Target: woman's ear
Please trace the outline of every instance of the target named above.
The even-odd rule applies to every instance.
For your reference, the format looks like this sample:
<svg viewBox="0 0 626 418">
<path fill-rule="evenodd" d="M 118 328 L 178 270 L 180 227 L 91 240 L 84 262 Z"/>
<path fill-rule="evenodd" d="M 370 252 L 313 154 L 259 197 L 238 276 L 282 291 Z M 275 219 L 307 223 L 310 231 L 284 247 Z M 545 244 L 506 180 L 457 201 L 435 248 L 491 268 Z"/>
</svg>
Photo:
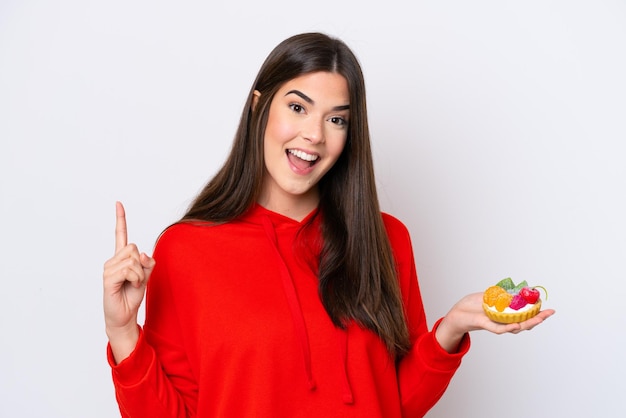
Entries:
<svg viewBox="0 0 626 418">
<path fill-rule="evenodd" d="M 253 94 L 252 105 L 252 110 L 254 111 L 258 102 L 259 98 L 260 98 L 261 94 L 258 90 L 254 90 Z"/>
</svg>

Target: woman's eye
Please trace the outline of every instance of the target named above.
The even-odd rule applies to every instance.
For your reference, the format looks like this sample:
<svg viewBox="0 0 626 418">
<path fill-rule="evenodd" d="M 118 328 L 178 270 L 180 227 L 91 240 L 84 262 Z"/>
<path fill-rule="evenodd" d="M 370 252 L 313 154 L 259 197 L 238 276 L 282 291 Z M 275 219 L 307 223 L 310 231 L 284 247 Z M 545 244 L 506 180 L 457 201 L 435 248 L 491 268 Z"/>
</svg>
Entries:
<svg viewBox="0 0 626 418">
<path fill-rule="evenodd" d="M 340 117 L 331 117 L 330 120 L 330 122 L 339 126 L 343 126 L 347 124 L 347 122 L 344 118 Z"/>
<path fill-rule="evenodd" d="M 288 106 L 292 109 L 291 110 L 297 113 L 301 113 L 304 112 L 304 107 L 299 104 L 295 103 L 293 103 Z"/>
</svg>

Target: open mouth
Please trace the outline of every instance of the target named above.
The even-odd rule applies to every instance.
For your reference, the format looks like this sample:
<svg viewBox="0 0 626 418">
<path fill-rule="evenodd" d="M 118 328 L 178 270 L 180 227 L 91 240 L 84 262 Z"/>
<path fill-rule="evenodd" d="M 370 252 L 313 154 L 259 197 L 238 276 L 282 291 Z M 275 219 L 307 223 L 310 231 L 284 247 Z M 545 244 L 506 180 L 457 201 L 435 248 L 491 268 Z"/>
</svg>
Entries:
<svg viewBox="0 0 626 418">
<path fill-rule="evenodd" d="M 315 165 L 320 159 L 318 155 L 309 154 L 305 152 L 300 150 L 288 149 L 286 152 L 289 160 L 293 165 L 299 169 L 303 170 L 311 167 Z"/>
</svg>

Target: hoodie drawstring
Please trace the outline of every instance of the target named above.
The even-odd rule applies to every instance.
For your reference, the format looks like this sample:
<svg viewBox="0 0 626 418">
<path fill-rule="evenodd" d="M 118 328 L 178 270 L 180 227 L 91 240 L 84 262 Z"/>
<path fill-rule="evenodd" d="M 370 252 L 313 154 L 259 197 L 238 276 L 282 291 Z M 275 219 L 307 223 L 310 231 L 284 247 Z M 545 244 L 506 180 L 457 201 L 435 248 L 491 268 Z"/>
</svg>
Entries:
<svg viewBox="0 0 626 418">
<path fill-rule="evenodd" d="M 295 329 L 302 351 L 306 376 L 307 377 L 309 389 L 312 391 L 316 389 L 316 382 L 312 374 L 311 355 L 309 339 L 303 314 L 292 277 L 278 248 L 278 242 L 275 229 L 270 218 L 266 215 L 261 218 L 267 237 L 271 243 L 278 261 L 282 283 L 292 317 Z M 350 405 L 354 403 L 354 398 L 347 371 L 348 341 L 348 328 L 344 329 L 337 328 L 340 355 L 342 380 L 342 401 L 346 404 Z"/>
<path fill-rule="evenodd" d="M 348 339 L 348 329 L 347 326 L 345 330 L 339 329 L 338 330 L 340 336 L 339 340 L 340 344 L 340 349 L 342 365 L 342 371 L 343 383 L 342 381 L 343 390 L 342 399 L 345 404 L 354 404 L 354 399 L 352 389 L 350 383 L 347 372 L 347 361 Z"/>
<path fill-rule="evenodd" d="M 293 281 L 286 265 L 278 249 L 277 237 L 272 223 L 268 216 L 263 216 L 262 221 L 267 237 L 273 245 L 279 263 L 282 282 L 285 293 L 291 313 L 294 325 L 302 350 L 306 375 L 308 381 L 309 389 L 316 390 L 316 383 L 312 375 L 310 346 L 305 322 Z"/>
</svg>

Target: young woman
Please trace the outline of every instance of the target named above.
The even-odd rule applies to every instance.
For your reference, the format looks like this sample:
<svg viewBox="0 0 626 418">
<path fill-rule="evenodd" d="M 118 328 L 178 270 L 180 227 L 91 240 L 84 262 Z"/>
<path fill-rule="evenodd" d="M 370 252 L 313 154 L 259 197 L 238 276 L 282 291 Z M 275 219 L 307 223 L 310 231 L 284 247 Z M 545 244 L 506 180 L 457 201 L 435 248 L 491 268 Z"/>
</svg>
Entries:
<svg viewBox="0 0 626 418">
<path fill-rule="evenodd" d="M 104 264 L 104 306 L 109 360 L 122 417 L 421 417 L 438 401 L 469 348 L 469 331 L 483 329 L 500 334 L 530 329 L 554 313 L 550 309 L 523 323 L 503 325 L 490 321 L 482 311 L 482 293 L 466 296 L 428 331 L 408 231 L 399 220 L 380 212 L 375 186 L 368 127 L 363 76 L 357 60 L 345 43 L 322 34 L 312 33 L 293 36 L 277 46 L 263 64 L 248 97 L 230 155 L 218 174 L 207 184 L 180 221 L 166 229 L 158 241 L 152 258 L 128 243 L 123 205 L 117 203 L 116 254 Z M 137 325 L 137 313 L 147 285 L 145 326 Z"/>
</svg>

